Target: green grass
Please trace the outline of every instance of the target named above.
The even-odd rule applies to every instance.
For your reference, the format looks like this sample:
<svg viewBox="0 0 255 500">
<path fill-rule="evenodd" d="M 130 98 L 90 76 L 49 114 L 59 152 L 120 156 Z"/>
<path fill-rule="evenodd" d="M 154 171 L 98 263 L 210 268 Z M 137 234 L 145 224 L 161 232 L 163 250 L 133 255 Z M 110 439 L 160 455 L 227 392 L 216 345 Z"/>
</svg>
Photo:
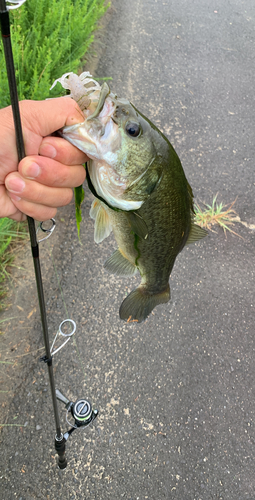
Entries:
<svg viewBox="0 0 255 500">
<path fill-rule="evenodd" d="M 22 223 L 18 223 L 10 219 L 6 218 L 2 218 L 0 221 L 0 312 L 4 305 L 3 299 L 6 293 L 6 280 L 9 275 L 9 271 L 14 259 L 13 244 L 23 239 L 27 239 L 28 237 L 27 225 L 26 222 Z"/>
<path fill-rule="evenodd" d="M 40 100 L 59 95 L 59 87 L 53 89 L 50 94 L 49 89 L 54 81 L 66 72 L 77 72 L 81 65 L 85 63 L 84 57 L 94 39 L 94 33 L 97 28 L 97 23 L 110 5 L 103 0 L 29 0 L 18 9 L 10 12 L 11 24 L 11 36 L 19 99 L 31 99 Z M 0 43 L 0 108 L 7 106 L 10 102 L 4 55 L 2 43 Z"/>
<path fill-rule="evenodd" d="M 240 236 L 232 230 L 231 226 L 236 222 L 237 215 L 233 207 L 236 201 L 236 200 L 228 205 L 224 205 L 223 203 L 217 203 L 217 194 L 213 197 L 212 205 L 204 204 L 205 208 L 206 209 L 202 209 L 197 203 L 194 207 L 195 209 L 195 222 L 200 226 L 206 229 L 213 231 L 212 226 L 218 226 L 222 228 L 225 234 L 229 231 L 238 236 Z"/>
</svg>

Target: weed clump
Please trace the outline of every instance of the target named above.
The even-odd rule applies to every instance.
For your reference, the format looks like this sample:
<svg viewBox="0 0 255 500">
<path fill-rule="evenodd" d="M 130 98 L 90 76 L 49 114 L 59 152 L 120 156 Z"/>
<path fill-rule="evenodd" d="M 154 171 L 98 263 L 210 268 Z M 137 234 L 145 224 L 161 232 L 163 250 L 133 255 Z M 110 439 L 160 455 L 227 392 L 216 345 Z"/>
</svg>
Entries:
<svg viewBox="0 0 255 500">
<path fill-rule="evenodd" d="M 213 197 L 212 205 L 206 204 L 204 210 L 200 207 L 198 203 L 194 205 L 195 211 L 195 222 L 200 226 L 213 231 L 212 226 L 218 226 L 222 228 L 225 234 L 229 231 L 238 236 L 240 236 L 232 230 L 229 226 L 232 226 L 237 220 L 237 214 L 233 208 L 236 200 L 229 205 L 223 205 L 223 203 L 217 203 L 217 194 Z"/>
<path fill-rule="evenodd" d="M 0 218 L 0 312 L 4 305 L 2 300 L 6 292 L 5 282 L 9 275 L 8 268 L 11 266 L 14 259 L 14 255 L 11 249 L 11 243 L 19 241 L 22 239 L 28 239 L 27 224 L 22 222 L 23 223 L 17 223 L 10 219 L 6 218 Z"/>
</svg>

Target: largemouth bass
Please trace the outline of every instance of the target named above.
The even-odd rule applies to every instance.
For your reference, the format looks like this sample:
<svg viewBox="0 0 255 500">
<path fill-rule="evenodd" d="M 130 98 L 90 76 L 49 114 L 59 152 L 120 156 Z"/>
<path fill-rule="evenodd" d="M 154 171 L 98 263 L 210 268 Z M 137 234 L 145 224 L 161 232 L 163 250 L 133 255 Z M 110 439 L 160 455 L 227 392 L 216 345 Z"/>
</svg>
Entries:
<svg viewBox="0 0 255 500">
<path fill-rule="evenodd" d="M 90 159 L 87 168 L 87 177 L 90 188 L 95 196 L 90 213 L 91 217 L 95 219 L 95 240 L 98 244 L 113 231 L 119 247 L 104 264 L 105 269 L 118 275 L 131 276 L 138 270 L 141 276 L 141 284 L 127 296 L 120 306 L 120 319 L 140 322 L 146 319 L 152 310 L 159 304 L 168 302 L 170 298 L 169 278 L 176 258 L 186 244 L 198 240 L 206 235 L 206 231 L 193 223 L 193 197 L 192 190 L 187 180 L 177 153 L 163 133 L 131 104 L 128 100 L 119 98 L 109 90 L 108 84 L 104 83 L 94 101 L 93 108 L 84 110 L 85 119 L 83 123 L 63 128 L 60 133 L 66 139 L 87 154 Z"/>
</svg>

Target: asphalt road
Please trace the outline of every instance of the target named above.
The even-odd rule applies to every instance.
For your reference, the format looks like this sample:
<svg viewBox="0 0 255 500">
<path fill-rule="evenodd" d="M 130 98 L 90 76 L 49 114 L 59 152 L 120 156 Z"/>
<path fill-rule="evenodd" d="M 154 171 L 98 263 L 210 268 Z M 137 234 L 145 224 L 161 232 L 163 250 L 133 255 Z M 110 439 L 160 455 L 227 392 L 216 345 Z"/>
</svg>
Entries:
<svg viewBox="0 0 255 500">
<path fill-rule="evenodd" d="M 234 229 L 242 238 L 229 233 L 226 238 L 221 230 L 211 231 L 206 239 L 184 249 L 177 259 L 170 281 L 172 297 L 171 302 L 156 308 L 146 322 L 138 325 L 122 323 L 117 316 L 120 303 L 140 280 L 118 278 L 108 275 L 101 266 L 116 246 L 112 236 L 99 245 L 93 242 L 93 223 L 88 214 L 92 197 L 87 190 L 81 231 L 82 247 L 77 241 L 73 205 L 61 210 L 57 218 L 57 232 L 42 249 L 42 265 L 51 338 L 62 320 L 70 316 L 78 324 L 75 338 L 55 357 L 54 366 L 57 387 L 70 398 L 87 397 L 100 412 L 94 424 L 85 430 L 75 432 L 67 443 L 68 468 L 63 472 L 56 467 L 54 447 L 55 432 L 46 366 L 38 363 L 36 349 L 43 346 L 31 261 L 26 257 L 26 272 L 20 269 L 13 299 L 13 307 L 19 307 L 19 319 L 8 322 L 7 331 L 23 334 L 23 344 L 32 355 L 18 359 L 11 367 L 13 383 L 10 402 L 6 406 L 6 423 L 19 425 L 3 427 L 1 435 L 1 494 L 5 500 L 57 499 L 116 500 L 193 499 L 255 500 L 254 461 L 255 457 L 254 270 L 255 179 L 253 162 L 255 138 L 254 61 L 255 5 L 253 0 L 230 0 L 219 2 L 204 0 L 114 0 L 103 40 L 104 44 L 97 67 L 97 76 L 112 76 L 111 88 L 120 96 L 128 98 L 165 133 L 177 151 L 198 202 L 210 203 L 217 192 L 219 202 L 230 203 L 237 198 L 235 208 L 244 224 L 236 224 Z M 60 405 L 61 423 L 66 431 L 64 406 Z"/>
</svg>

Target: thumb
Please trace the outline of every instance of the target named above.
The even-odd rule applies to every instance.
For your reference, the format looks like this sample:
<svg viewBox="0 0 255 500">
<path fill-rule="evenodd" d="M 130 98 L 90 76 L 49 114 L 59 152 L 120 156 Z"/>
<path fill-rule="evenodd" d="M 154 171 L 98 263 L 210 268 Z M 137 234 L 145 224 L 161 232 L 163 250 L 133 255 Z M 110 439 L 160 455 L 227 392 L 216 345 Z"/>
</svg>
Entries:
<svg viewBox="0 0 255 500">
<path fill-rule="evenodd" d="M 83 122 L 85 118 L 77 103 L 72 99 L 68 97 L 61 97 L 42 101 L 21 101 L 20 104 L 23 124 L 31 130 L 42 137 L 48 136 L 59 129 L 65 126 Z"/>
</svg>

